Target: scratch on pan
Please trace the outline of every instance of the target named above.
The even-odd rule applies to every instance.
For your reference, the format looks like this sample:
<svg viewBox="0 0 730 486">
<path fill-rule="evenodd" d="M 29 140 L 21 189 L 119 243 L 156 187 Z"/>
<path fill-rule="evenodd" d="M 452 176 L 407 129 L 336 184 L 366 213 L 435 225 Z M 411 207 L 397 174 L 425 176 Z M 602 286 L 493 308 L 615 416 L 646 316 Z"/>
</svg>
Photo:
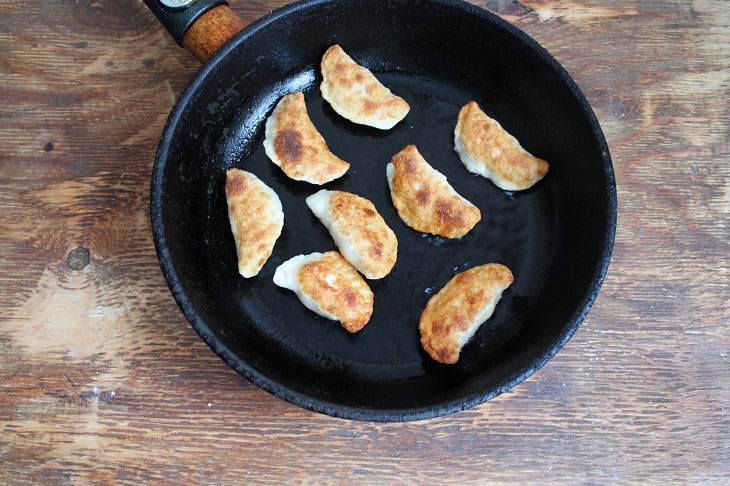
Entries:
<svg viewBox="0 0 730 486">
<path fill-rule="evenodd" d="M 254 67 L 247 72 L 242 75 L 239 79 L 243 79 L 247 77 L 255 71 L 257 69 Z"/>
</svg>

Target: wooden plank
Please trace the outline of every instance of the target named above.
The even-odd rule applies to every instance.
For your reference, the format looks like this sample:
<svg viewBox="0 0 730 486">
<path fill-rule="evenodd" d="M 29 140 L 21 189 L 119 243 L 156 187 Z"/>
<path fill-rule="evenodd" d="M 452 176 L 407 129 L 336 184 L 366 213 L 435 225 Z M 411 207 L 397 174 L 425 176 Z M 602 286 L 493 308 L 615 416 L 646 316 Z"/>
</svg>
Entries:
<svg viewBox="0 0 730 486">
<path fill-rule="evenodd" d="M 572 73 L 593 106 L 610 143 L 619 189 L 619 221 L 614 259 L 602 292 L 579 332 L 549 364 L 517 388 L 488 403 L 457 415 L 408 424 L 373 424 L 344 421 L 303 411 L 256 388 L 222 363 L 195 334 L 176 307 L 159 270 L 148 224 L 148 188 L 154 152 L 166 115 L 198 64 L 163 32 L 139 0 L 24 2 L 0 0 L 0 280 L 0 482 L 17 484 L 150 483 L 309 483 L 359 481 L 366 483 L 546 483 L 727 482 L 730 472 L 730 107 L 730 10 L 722 0 L 663 1 L 482 0 L 476 3 L 496 11 L 538 40 Z M 285 3 L 271 0 L 233 2 L 233 9 L 249 22 Z M 77 252 L 71 269 L 66 258 L 76 247 L 90 250 L 90 263 Z"/>
</svg>

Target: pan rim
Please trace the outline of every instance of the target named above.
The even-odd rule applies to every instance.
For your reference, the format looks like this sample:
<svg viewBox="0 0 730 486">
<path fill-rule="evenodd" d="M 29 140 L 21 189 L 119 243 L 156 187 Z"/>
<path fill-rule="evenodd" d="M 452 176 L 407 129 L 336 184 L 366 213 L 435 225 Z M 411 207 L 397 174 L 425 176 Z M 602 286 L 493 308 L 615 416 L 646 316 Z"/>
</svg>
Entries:
<svg viewBox="0 0 730 486">
<path fill-rule="evenodd" d="M 607 181 L 608 221 L 601 245 L 600 263 L 595 269 L 591 277 L 587 294 L 551 345 L 528 365 L 514 372 L 497 385 L 486 391 L 474 393 L 466 397 L 436 405 L 393 409 L 376 409 L 348 406 L 313 397 L 285 386 L 256 370 L 219 341 L 195 309 L 182 288 L 167 246 L 164 221 L 162 217 L 164 172 L 171 142 L 183 113 L 205 79 L 230 52 L 252 35 L 281 18 L 303 9 L 323 4 L 334 3 L 339 0 L 301 0 L 278 9 L 248 25 L 225 44 L 201 66 L 179 96 L 168 117 L 156 152 L 150 188 L 150 215 L 154 244 L 163 274 L 174 298 L 187 320 L 207 345 L 231 367 L 258 387 L 290 403 L 315 412 L 346 419 L 379 422 L 401 422 L 427 419 L 447 415 L 473 407 L 491 399 L 521 383 L 539 369 L 559 351 L 575 333 L 594 303 L 607 273 L 613 250 L 617 217 L 617 198 L 615 178 L 612 161 L 604 135 L 593 110 L 578 86 L 564 67 L 541 45 L 520 29 L 493 13 L 462 0 L 428 0 L 429 2 L 456 8 L 479 17 L 512 36 L 550 66 L 576 99 L 585 115 L 602 156 L 603 172 Z M 408 4 L 423 3 L 423 0 L 398 0 L 392 3 Z"/>
</svg>

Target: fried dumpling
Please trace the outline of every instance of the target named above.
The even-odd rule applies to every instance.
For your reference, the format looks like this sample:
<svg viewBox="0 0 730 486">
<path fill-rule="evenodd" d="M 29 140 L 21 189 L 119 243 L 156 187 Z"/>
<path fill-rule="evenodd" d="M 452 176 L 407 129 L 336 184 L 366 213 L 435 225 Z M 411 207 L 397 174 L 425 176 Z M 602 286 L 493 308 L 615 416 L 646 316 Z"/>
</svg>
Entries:
<svg viewBox="0 0 730 486">
<path fill-rule="evenodd" d="M 329 191 L 324 189 L 306 198 L 306 204 L 329 231 L 341 253 L 350 263 L 368 279 L 379 279 L 384 277 L 392 270 L 397 258 L 397 240 L 395 235 L 382 218 L 371 201 L 351 193 L 340 191 Z"/>
<path fill-rule="evenodd" d="M 498 122 L 487 115 L 476 102 L 470 101 L 460 111 L 455 131 L 455 149 L 467 170 L 489 179 L 501 189 L 511 191 L 527 189 L 544 177 L 549 169 L 549 163 L 530 154 L 521 146 L 517 139 L 504 130 Z"/>
<path fill-rule="evenodd" d="M 414 145 L 410 145 L 392 157 L 392 161 L 386 167 L 387 177 L 393 203 L 405 224 L 418 231 L 434 234 L 450 238 L 461 237 L 470 231 L 482 218 L 479 209 L 457 193 L 448 182 L 445 176 L 428 164 Z"/>
<path fill-rule="evenodd" d="M 499 264 L 485 264 L 455 275 L 441 290 L 430 299 L 420 318 L 419 326 L 422 347 L 435 361 L 451 365 L 458 361 L 461 349 L 474 334 L 481 324 L 490 318 L 504 290 L 514 281 L 512 273 L 506 266 Z"/>
<path fill-rule="evenodd" d="M 298 255 L 280 265 L 275 272 L 273 281 L 276 285 L 294 291 L 304 305 L 316 313 L 329 319 L 339 321 L 346 330 L 353 333 L 362 329 L 369 320 L 373 311 L 374 295 L 366 283 L 351 264 L 335 251 L 323 253 L 313 253 L 309 255 Z"/>
<path fill-rule="evenodd" d="M 227 170 L 225 190 L 229 219 L 235 242 L 238 258 L 238 271 L 244 277 L 249 278 L 257 275 L 270 256 L 276 241 L 281 233 L 283 225 L 284 215 L 279 197 L 273 190 L 251 173 L 236 169 Z"/>
<path fill-rule="evenodd" d="M 279 102 L 266 122 L 265 138 L 264 145 L 266 153 L 273 163 L 280 167 L 287 176 L 295 180 L 308 182 L 314 184 L 320 185 L 341 177 L 348 169 L 350 164 L 332 154 L 323 138 L 312 123 L 307 112 L 303 93 L 296 92 L 284 96 Z"/>
<path fill-rule="evenodd" d="M 369 70 L 355 63 L 345 51 L 338 45 L 333 45 L 327 50 L 322 59 L 321 66 L 323 81 L 320 87 L 323 98 L 328 101 L 334 110 L 341 116 L 355 123 L 370 126 L 384 130 L 392 128 L 408 114 L 410 107 L 406 101 L 394 95 L 387 87 L 383 86 Z"/>
</svg>

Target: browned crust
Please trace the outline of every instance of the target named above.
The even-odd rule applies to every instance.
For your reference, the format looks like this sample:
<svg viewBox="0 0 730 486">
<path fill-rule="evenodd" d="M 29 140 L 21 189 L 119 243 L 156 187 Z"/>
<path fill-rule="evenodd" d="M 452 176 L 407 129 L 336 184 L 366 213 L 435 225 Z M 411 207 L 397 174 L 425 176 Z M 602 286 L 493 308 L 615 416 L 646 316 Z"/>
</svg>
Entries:
<svg viewBox="0 0 730 486">
<path fill-rule="evenodd" d="M 545 176 L 549 169 L 549 163 L 532 155 L 522 148 L 519 142 L 483 111 L 475 101 L 470 101 L 460 111 L 456 128 L 456 132 L 467 150 L 471 156 L 485 165 L 502 180 L 514 185 L 519 189 L 527 189 Z"/>
<path fill-rule="evenodd" d="M 329 206 L 333 221 L 337 226 L 338 231 L 348 237 L 351 243 L 360 254 L 366 271 L 374 278 L 382 278 L 390 272 L 396 262 L 398 242 L 395 235 L 380 215 L 372 202 L 365 198 L 344 191 L 332 191 L 329 202 Z"/>
<path fill-rule="evenodd" d="M 325 78 L 323 85 L 324 91 L 329 93 L 329 97 L 336 99 L 339 111 L 345 109 L 347 113 L 339 113 L 343 116 L 357 123 L 370 124 L 377 119 L 402 119 L 410 109 L 409 104 L 401 98 L 394 95 L 378 81 L 370 71 L 354 62 L 338 44 L 330 47 L 325 53 L 321 62 L 321 69 Z M 359 89 L 353 89 L 357 85 L 362 85 L 368 97 L 363 97 Z"/>
<path fill-rule="evenodd" d="M 235 240 L 237 251 L 239 272 L 243 274 L 257 274 L 270 256 L 281 230 L 281 226 L 262 216 L 272 210 L 271 196 L 257 182 L 251 181 L 244 171 L 236 169 L 227 170 L 225 191 L 228 207 L 230 223 L 236 227 Z"/>
<path fill-rule="evenodd" d="M 430 299 L 420 318 L 419 325 L 422 348 L 435 360 L 449 365 L 458 362 L 460 352 L 458 340 L 459 335 L 468 329 L 476 316 L 501 292 L 509 286 L 514 280 L 512 273 L 506 266 L 499 264 L 485 264 L 455 275 L 441 290 Z"/>
<path fill-rule="evenodd" d="M 325 252 L 321 259 L 306 264 L 301 267 L 297 277 L 302 291 L 312 298 L 322 309 L 337 317 L 347 331 L 353 333 L 362 329 L 369 320 L 373 311 L 374 296 L 367 284 L 352 265 L 337 251 Z M 330 285 L 327 281 L 327 275 L 334 275 L 334 286 Z"/>
<path fill-rule="evenodd" d="M 287 176 L 296 179 L 308 178 L 318 184 L 323 184 L 342 176 L 348 169 L 350 164 L 331 153 L 325 141 L 311 121 L 308 115 L 302 92 L 296 92 L 285 96 L 281 101 L 275 116 L 273 148 L 275 153 L 279 160 L 281 168 Z"/>
<path fill-rule="evenodd" d="M 436 177 L 433 169 L 423 158 L 414 145 L 409 145 L 391 159 L 394 167 L 391 192 L 393 203 L 404 222 L 409 226 L 417 230 L 450 238 L 460 237 L 469 232 L 481 219 L 481 214 L 478 208 L 451 192 L 448 183 Z"/>
</svg>

